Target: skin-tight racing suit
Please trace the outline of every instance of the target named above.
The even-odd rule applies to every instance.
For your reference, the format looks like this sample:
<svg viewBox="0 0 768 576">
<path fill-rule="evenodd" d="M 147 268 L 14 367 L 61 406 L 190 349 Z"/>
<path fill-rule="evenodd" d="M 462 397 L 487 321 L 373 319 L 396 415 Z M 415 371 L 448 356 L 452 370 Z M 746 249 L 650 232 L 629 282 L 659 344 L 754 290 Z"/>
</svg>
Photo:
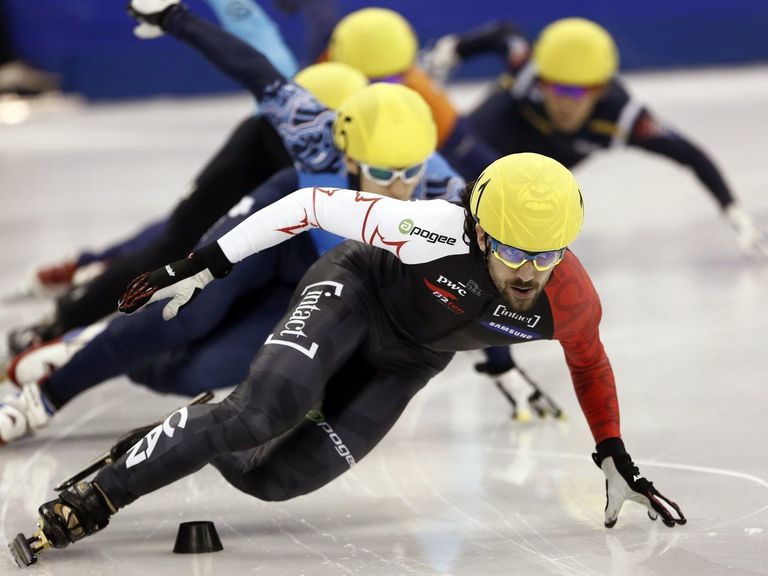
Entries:
<svg viewBox="0 0 768 576">
<path fill-rule="evenodd" d="M 180 409 L 119 460 L 101 470 L 94 481 L 117 509 L 210 463 L 236 488 L 265 500 L 282 500 L 310 492 L 339 476 L 366 455 L 392 427 L 413 395 L 447 365 L 455 351 L 554 338 L 561 343 L 577 395 L 596 442 L 620 437 L 619 412 L 612 370 L 599 337 L 601 307 L 595 289 L 576 256 L 569 251 L 555 269 L 536 304 L 525 314 L 510 311 L 489 276 L 483 252 L 463 232 L 465 209 L 442 200 L 404 202 L 355 191 L 318 187 L 301 189 L 258 212 L 205 250 L 218 265 L 234 263 L 315 227 L 358 241 L 345 242 L 314 263 L 297 287 L 287 313 L 273 329 L 251 365 L 248 377 L 221 403 Z"/>
</svg>

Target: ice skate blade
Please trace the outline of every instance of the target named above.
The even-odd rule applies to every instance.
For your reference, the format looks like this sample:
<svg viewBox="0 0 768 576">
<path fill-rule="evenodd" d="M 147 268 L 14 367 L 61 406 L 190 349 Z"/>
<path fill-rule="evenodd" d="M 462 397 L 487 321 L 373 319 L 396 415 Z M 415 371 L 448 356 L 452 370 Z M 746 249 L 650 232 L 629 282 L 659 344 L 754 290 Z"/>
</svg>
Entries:
<svg viewBox="0 0 768 576">
<path fill-rule="evenodd" d="M 41 528 L 33 533 L 32 537 L 28 538 L 20 532 L 9 546 L 9 549 L 16 563 L 19 568 L 24 568 L 36 563 L 40 552 L 50 547 L 50 543 Z"/>
<path fill-rule="evenodd" d="M 54 490 L 58 492 L 70 488 L 80 481 L 86 478 L 103 467 L 113 462 L 109 450 L 98 457 L 89 465 L 73 476 L 63 481 L 54 487 Z"/>
</svg>

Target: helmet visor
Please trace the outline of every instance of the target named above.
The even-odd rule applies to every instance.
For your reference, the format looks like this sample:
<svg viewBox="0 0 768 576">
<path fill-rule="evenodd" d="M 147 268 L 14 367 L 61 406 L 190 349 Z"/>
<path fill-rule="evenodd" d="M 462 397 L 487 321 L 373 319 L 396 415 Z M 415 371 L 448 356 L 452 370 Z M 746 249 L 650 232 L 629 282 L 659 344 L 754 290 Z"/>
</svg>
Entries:
<svg viewBox="0 0 768 576">
<path fill-rule="evenodd" d="M 405 184 L 410 184 L 418 181 L 422 176 L 426 167 L 426 163 L 420 163 L 400 170 L 394 169 L 371 166 L 363 163 L 359 163 L 363 175 L 368 179 L 382 186 L 388 186 L 393 183 L 396 178 L 400 178 Z"/>
<path fill-rule="evenodd" d="M 532 253 L 504 244 L 489 236 L 490 240 L 490 247 L 494 256 L 504 264 L 513 269 L 517 269 L 524 265 L 526 261 L 531 261 L 534 267 L 538 271 L 545 271 L 553 268 L 560 263 L 565 252 L 565 248 L 557 250 Z"/>
<path fill-rule="evenodd" d="M 382 76 L 384 77 L 369 78 L 369 82 L 380 82 L 394 84 L 403 84 L 404 80 L 404 74 L 392 74 L 394 75 Z"/>
<path fill-rule="evenodd" d="M 576 100 L 584 98 L 600 88 L 600 86 L 588 86 L 578 85 L 562 84 L 554 82 L 542 81 L 544 85 L 556 95 L 570 98 Z"/>
</svg>

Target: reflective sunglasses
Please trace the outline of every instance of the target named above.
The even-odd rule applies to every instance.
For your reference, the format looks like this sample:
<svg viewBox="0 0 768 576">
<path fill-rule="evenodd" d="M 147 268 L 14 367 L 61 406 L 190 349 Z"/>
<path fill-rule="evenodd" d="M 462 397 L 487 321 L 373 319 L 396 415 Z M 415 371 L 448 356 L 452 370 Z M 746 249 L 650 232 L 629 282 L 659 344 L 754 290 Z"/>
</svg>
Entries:
<svg viewBox="0 0 768 576">
<path fill-rule="evenodd" d="M 513 269 L 517 269 L 523 266 L 527 261 L 531 261 L 535 269 L 540 272 L 548 270 L 560 263 L 565 252 L 565 248 L 559 250 L 531 253 L 502 243 L 489 236 L 491 250 L 494 256 L 504 264 Z"/>
<path fill-rule="evenodd" d="M 394 84 L 402 84 L 404 79 L 404 74 L 396 74 L 382 77 L 372 78 L 369 79 L 371 83 L 380 82 Z"/>
<path fill-rule="evenodd" d="M 418 181 L 424 173 L 426 167 L 426 163 L 421 163 L 413 166 L 398 170 L 394 169 L 371 166 L 360 162 L 359 165 L 364 176 L 368 179 L 382 186 L 388 186 L 393 183 L 396 178 L 400 178 L 405 184 L 410 184 Z"/>
<path fill-rule="evenodd" d="M 552 82 L 542 81 L 545 86 L 551 90 L 558 96 L 564 96 L 573 99 L 580 99 L 586 96 L 592 92 L 599 89 L 601 86 L 590 86 L 572 85 L 560 84 Z"/>
</svg>

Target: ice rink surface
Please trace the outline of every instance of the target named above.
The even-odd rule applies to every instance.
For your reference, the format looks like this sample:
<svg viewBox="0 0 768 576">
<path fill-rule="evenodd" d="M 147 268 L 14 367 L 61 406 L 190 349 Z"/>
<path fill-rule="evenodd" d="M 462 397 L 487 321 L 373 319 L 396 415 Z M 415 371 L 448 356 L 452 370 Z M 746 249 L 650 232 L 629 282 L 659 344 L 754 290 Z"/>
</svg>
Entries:
<svg viewBox="0 0 768 576">
<path fill-rule="evenodd" d="M 568 421 L 516 424 L 499 393 L 471 369 L 479 354 L 463 353 L 415 398 L 393 431 L 372 454 L 342 478 L 314 494 L 284 503 L 264 503 L 234 491 L 210 468 L 144 498 L 119 513 L 106 530 L 66 550 L 46 553 L 28 575 L 262 574 L 271 576 L 374 575 L 768 575 L 768 454 L 766 416 L 768 360 L 768 264 L 746 261 L 714 202 L 689 172 L 667 160 L 634 150 L 598 155 L 576 171 L 587 203 L 585 230 L 573 247 L 592 276 L 603 302 L 602 336 L 617 377 L 625 444 L 644 474 L 685 510 L 689 524 L 671 529 L 648 520 L 641 506 L 627 503 L 614 530 L 603 528 L 604 477 L 589 458 L 594 444 L 575 398 L 558 344 L 547 341 L 516 347 L 518 362 L 568 410 Z M 2 107 L 0 149 L 0 294 L 13 294 L 31 264 L 52 262 L 83 247 L 100 245 L 133 232 L 143 221 L 163 214 L 184 194 L 187 184 L 252 104 L 245 95 L 216 98 L 99 105 L 39 104 L 25 123 L 11 124 L 25 115 L 24 107 Z M 748 210 L 768 228 L 768 67 L 634 75 L 626 78 L 634 93 L 662 118 L 711 152 Z M 157 396 L 120 378 L 79 397 L 60 412 L 49 427 L 33 437 L 0 450 L 0 545 L 33 528 L 37 505 L 54 496 L 51 486 L 91 460 L 125 430 L 156 419 L 182 402 L 181 398 Z M 217 554 L 185 556 L 171 554 L 178 522 L 202 519 L 215 521 L 226 550 Z M 5 302 L 0 305 L 1 331 L 34 319 L 46 308 L 41 302 Z M 461 86 L 452 93 L 465 109 L 483 92 L 479 86 Z M 0 552 L 0 575 L 18 573 L 9 556 Z"/>
</svg>

